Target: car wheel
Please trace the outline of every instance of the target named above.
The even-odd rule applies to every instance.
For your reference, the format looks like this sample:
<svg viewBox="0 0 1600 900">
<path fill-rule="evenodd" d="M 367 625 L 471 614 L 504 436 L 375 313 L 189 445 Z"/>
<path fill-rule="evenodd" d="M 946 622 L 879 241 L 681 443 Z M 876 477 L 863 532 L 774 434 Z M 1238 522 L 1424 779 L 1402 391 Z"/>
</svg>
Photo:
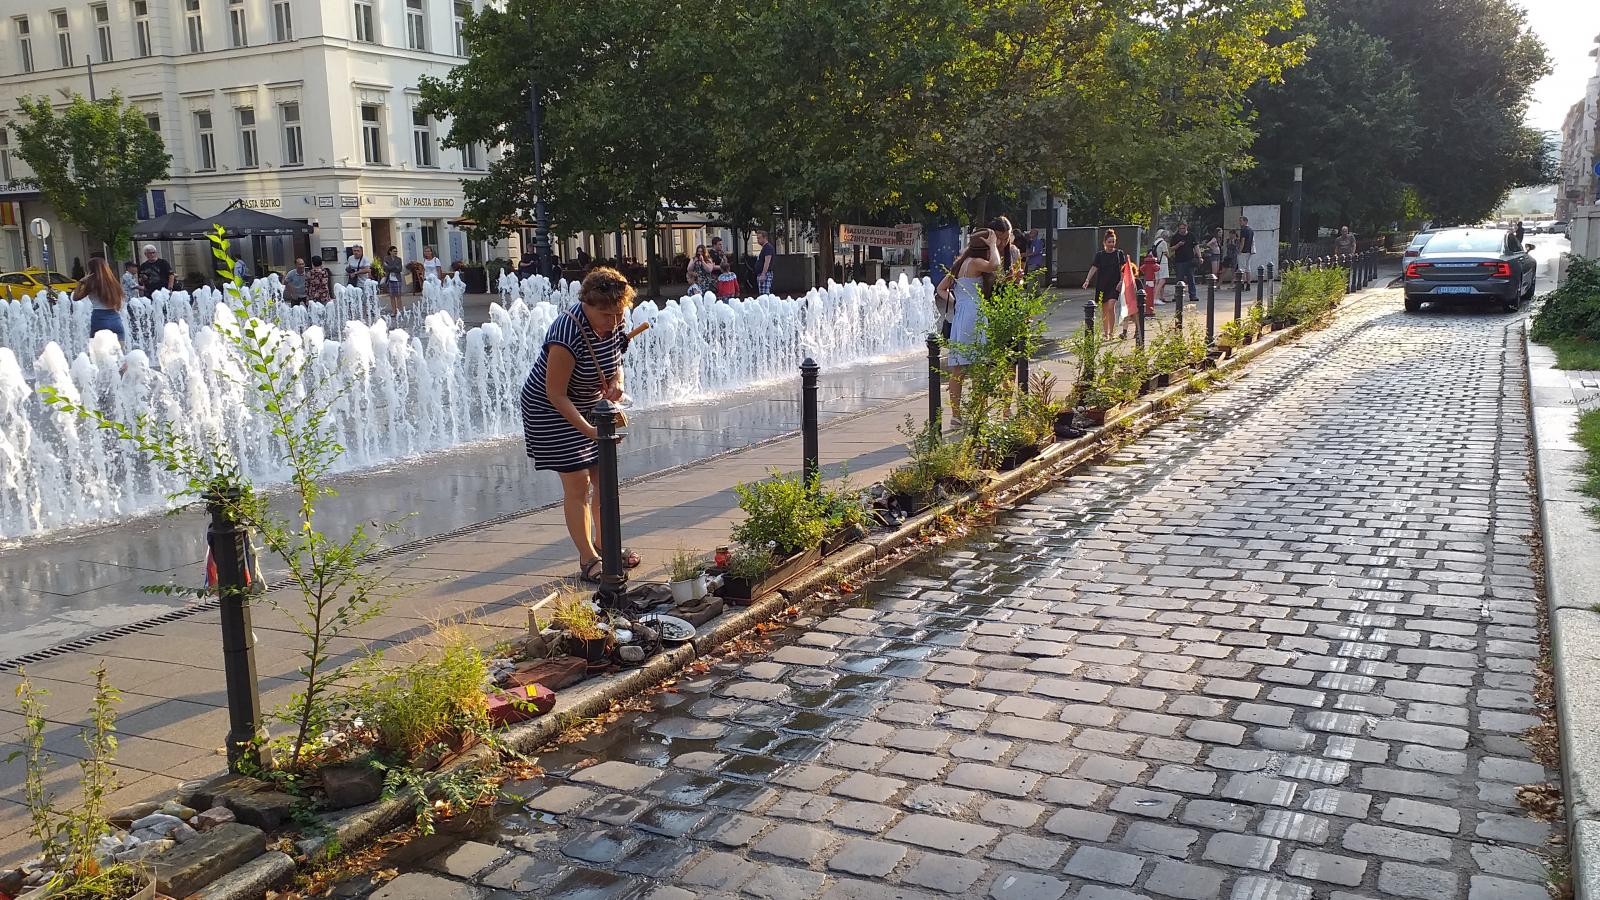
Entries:
<svg viewBox="0 0 1600 900">
<path fill-rule="evenodd" d="M 1422 300 L 1408 296 L 1404 298 L 1405 310 L 1409 313 L 1420 312 L 1422 305 Z"/>
</svg>

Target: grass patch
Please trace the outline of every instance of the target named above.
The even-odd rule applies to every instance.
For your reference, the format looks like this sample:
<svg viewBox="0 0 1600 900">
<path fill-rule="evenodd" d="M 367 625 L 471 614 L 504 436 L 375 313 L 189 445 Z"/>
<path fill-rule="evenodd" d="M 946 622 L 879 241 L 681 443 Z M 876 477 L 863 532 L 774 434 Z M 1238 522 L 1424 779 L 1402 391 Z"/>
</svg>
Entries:
<svg viewBox="0 0 1600 900">
<path fill-rule="evenodd" d="M 1592 409 L 1579 415 L 1576 440 L 1589 453 L 1584 468 L 1585 480 L 1580 490 L 1600 500 L 1600 409 Z"/>
<path fill-rule="evenodd" d="M 1552 339 L 1547 343 L 1557 355 L 1556 368 L 1575 370 L 1593 370 L 1600 371 L 1600 342 L 1580 337 L 1561 337 Z"/>
</svg>

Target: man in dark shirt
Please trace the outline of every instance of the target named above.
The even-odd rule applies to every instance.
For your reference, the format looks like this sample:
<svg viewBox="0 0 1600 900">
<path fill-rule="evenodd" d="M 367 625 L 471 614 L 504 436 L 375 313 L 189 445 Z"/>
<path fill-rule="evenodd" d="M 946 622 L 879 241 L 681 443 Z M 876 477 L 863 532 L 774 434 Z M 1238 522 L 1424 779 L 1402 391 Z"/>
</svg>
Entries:
<svg viewBox="0 0 1600 900">
<path fill-rule="evenodd" d="M 775 251 L 767 232 L 759 229 L 756 233 L 756 240 L 760 248 L 755 263 L 757 290 L 758 295 L 771 294 L 773 278 L 772 267 L 775 255 Z"/>
<path fill-rule="evenodd" d="M 1188 293 L 1187 301 L 1193 302 L 1197 300 L 1198 294 L 1195 277 L 1197 237 L 1190 232 L 1187 222 L 1179 222 L 1176 234 L 1171 238 L 1170 247 L 1175 279 L 1184 284 Z"/>
<path fill-rule="evenodd" d="M 731 271 L 728 263 L 728 259 L 723 246 L 723 238 L 719 236 L 711 238 L 711 243 L 709 248 L 709 253 L 719 270 L 724 272 Z"/>
<path fill-rule="evenodd" d="M 1255 249 L 1255 237 L 1253 229 L 1249 226 L 1247 217 L 1241 215 L 1239 219 L 1239 261 L 1242 280 L 1246 285 L 1250 283 L 1253 271 L 1251 262 Z"/>
<path fill-rule="evenodd" d="M 156 247 L 152 244 L 147 244 L 143 247 L 144 261 L 139 264 L 139 280 L 145 296 L 150 298 L 158 290 L 171 290 L 174 285 L 174 275 L 172 267 L 165 259 L 159 258 Z"/>
</svg>

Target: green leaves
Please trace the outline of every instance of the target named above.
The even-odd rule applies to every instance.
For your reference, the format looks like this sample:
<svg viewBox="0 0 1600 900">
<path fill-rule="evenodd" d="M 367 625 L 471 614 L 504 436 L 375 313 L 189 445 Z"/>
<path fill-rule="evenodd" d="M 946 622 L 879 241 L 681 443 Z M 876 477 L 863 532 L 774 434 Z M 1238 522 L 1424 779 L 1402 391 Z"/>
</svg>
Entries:
<svg viewBox="0 0 1600 900">
<path fill-rule="evenodd" d="M 151 182 L 168 177 L 170 160 L 159 135 L 150 129 L 141 110 L 124 104 L 120 94 L 92 102 L 74 94 L 68 105 L 58 111 L 49 97 L 18 98 L 20 117 L 9 125 L 16 136 L 16 153 L 35 173 L 28 181 L 37 186 L 47 201 L 66 219 L 111 248 L 121 248 L 135 220 L 138 201 Z"/>
</svg>

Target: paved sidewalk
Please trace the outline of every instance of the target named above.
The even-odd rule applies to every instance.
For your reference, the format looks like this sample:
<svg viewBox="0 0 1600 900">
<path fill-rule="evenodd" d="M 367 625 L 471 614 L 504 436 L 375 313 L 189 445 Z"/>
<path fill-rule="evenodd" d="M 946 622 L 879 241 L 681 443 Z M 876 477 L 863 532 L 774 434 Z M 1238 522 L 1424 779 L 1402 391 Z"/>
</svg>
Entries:
<svg viewBox="0 0 1600 900">
<path fill-rule="evenodd" d="M 57 759 L 47 785 L 68 803 L 76 794 L 77 759 L 84 752 L 77 735 L 91 696 L 90 671 L 101 658 L 107 661 L 111 683 L 125 693 L 118 720 L 121 787 L 108 802 L 112 807 L 162 795 L 183 780 L 212 775 L 226 766 L 219 750 L 227 728 L 218 614 L 213 608 L 72 651 L 26 667 L 36 686 L 49 690 L 47 750 Z M 383 560 L 396 582 L 414 585 L 385 615 L 364 625 L 356 638 L 337 645 L 345 661 L 377 648 L 394 658 L 425 650 L 427 636 L 440 621 L 467 619 L 483 630 L 484 644 L 526 633 L 526 603 L 543 596 L 551 582 L 576 574 L 576 561 L 557 505 Z M 646 559 L 634 580 L 658 580 L 676 547 L 706 552 L 728 541 L 729 530 L 742 518 L 731 486 L 763 478 L 771 470 L 798 471 L 801 449 L 796 435 L 649 477 L 626 488 L 622 500 L 625 543 Z M 904 458 L 903 436 L 897 430 L 907 413 L 917 422 L 926 416 L 926 393 L 919 393 L 825 425 L 821 459 L 830 478 L 847 470 L 851 483 L 864 486 L 880 479 Z M 265 710 L 287 702 L 294 689 L 300 637 L 283 615 L 258 600 L 254 608 L 258 671 Z M 21 799 L 22 765 L 0 766 L 0 860 L 19 861 L 33 852 Z M 16 749 L 22 723 L 14 696 L 17 674 L 0 674 L 0 758 Z M 1053 318 L 1052 335 L 1067 335 L 1081 320 L 1081 291 L 1069 293 Z M 1034 371 L 1051 371 L 1069 385 L 1076 363 L 1059 358 L 1035 362 Z M 428 478 L 428 460 L 415 465 L 416 478 Z M 1232 314 L 1218 297 L 1219 324 Z M 1158 315 L 1170 318 L 1173 306 L 1165 305 Z"/>
</svg>

